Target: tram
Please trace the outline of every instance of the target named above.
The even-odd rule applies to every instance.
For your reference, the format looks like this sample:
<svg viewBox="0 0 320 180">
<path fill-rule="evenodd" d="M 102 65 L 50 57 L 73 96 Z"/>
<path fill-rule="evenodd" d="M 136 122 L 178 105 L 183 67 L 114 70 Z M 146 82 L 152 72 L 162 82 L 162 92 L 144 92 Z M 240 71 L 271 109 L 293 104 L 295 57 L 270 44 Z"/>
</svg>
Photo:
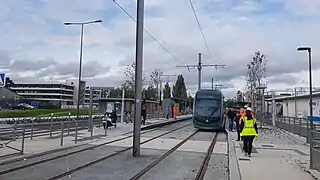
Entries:
<svg viewBox="0 0 320 180">
<path fill-rule="evenodd" d="M 223 103 L 224 97 L 221 91 L 217 89 L 213 90 L 198 90 L 195 95 L 193 113 L 193 124 L 195 128 L 209 130 L 224 130 L 225 128 L 226 120 L 224 117 L 224 108 Z"/>
</svg>

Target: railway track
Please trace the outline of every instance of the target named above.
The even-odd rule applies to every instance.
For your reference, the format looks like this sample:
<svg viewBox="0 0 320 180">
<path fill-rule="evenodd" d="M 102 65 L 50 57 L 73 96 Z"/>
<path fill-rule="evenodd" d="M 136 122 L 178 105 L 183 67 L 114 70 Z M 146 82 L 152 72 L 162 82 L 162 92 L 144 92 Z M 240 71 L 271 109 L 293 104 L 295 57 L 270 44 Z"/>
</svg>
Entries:
<svg viewBox="0 0 320 180">
<path fill-rule="evenodd" d="M 49 151 L 42 153 L 37 154 L 29 156 L 30 157 L 23 157 L 11 160 L 0 162 L 0 166 L 6 165 L 19 162 L 28 160 L 29 161 L 36 158 L 47 155 L 55 154 L 66 151 L 66 150 L 70 150 L 72 151 L 67 154 L 64 154 L 64 156 L 66 156 L 81 152 L 99 147 L 105 145 L 127 139 L 132 137 L 132 135 L 128 135 L 128 136 L 114 140 L 101 144 L 93 146 L 88 147 L 81 149 L 73 151 L 72 149 L 75 149 L 79 147 L 83 147 L 87 145 L 85 144 L 83 144 L 71 147 L 63 148 L 57 150 Z M 153 129 L 141 132 L 141 134 L 145 134 L 150 132 L 158 130 L 158 128 Z M 15 170 L 14 171 L 13 167 L 11 172 L 21 169 L 25 168 L 28 165 L 24 165 L 24 167 L 20 166 L 14 167 L 17 169 Z M 42 161 L 37 161 L 29 163 L 30 165 L 32 164 L 34 165 L 42 163 Z M 56 159 L 61 158 L 62 155 L 60 155 L 50 158 L 52 160 Z M 8 173 L 6 169 L 5 171 L 0 171 L 0 175 L 3 174 Z M 124 133 L 123 135 L 127 134 L 128 133 Z M 49 160 L 49 158 L 46 159 Z"/>
<path fill-rule="evenodd" d="M 174 152 L 180 147 L 197 134 L 201 132 L 198 130 L 196 130 L 196 131 L 192 133 L 183 140 L 168 151 L 139 172 L 134 175 L 134 176 L 129 179 L 132 180 L 137 180 L 141 178 L 145 175 L 153 168 L 156 166 L 163 160 L 169 156 Z M 217 140 L 219 133 L 215 133 L 210 145 L 207 151 L 200 167 L 197 173 L 195 180 L 203 180 L 206 173 L 209 162 L 212 154 L 213 154 L 213 150 L 217 141 Z"/>
<path fill-rule="evenodd" d="M 86 168 L 100 162 L 112 157 L 113 157 L 120 154 L 124 152 L 132 149 L 133 147 L 131 146 L 129 147 L 124 149 L 117 152 L 111 154 L 98 159 L 85 164 L 77 167 L 73 169 L 70 169 L 70 170 L 52 177 L 51 177 L 46 180 L 54 180 L 62 178 L 72 174 L 76 172 Z M 192 123 L 188 123 L 190 124 L 184 125 L 169 131 L 153 137 L 140 143 L 140 145 L 142 145 L 149 142 L 166 135 L 176 131 L 178 130 L 186 127 L 192 125 Z"/>
<path fill-rule="evenodd" d="M 0 176 L 3 175 L 17 171 L 23 169 L 32 167 L 36 165 L 44 163 L 48 163 L 51 161 L 58 159 L 66 158 L 66 157 L 90 150 L 93 150 L 99 147 L 119 141 L 133 137 L 130 135 L 122 138 L 121 138 L 111 141 L 97 145 L 91 146 L 92 147 L 87 147 L 77 150 L 63 154 L 52 157 L 47 158 L 36 161 L 30 162 L 23 165 L 5 169 L 0 172 Z M 98 159 L 85 164 L 61 173 L 47 179 L 58 179 L 62 177 L 67 176 L 73 173 L 99 162 L 109 158 L 117 155 L 123 152 L 130 150 L 133 147 L 129 147 L 125 149 L 111 154 Z M 167 132 L 151 138 L 141 143 L 142 144 L 146 143 L 163 136 L 170 133 L 191 125 L 191 123 L 186 124 L 188 125 L 179 126 L 179 127 Z M 142 134 L 145 134 L 154 131 L 158 130 L 160 128 L 156 128 L 151 130 L 142 132 Z M 6 165 L 10 164 L 11 163 L 7 163 Z M 35 158 L 37 157 L 32 157 Z"/>
</svg>

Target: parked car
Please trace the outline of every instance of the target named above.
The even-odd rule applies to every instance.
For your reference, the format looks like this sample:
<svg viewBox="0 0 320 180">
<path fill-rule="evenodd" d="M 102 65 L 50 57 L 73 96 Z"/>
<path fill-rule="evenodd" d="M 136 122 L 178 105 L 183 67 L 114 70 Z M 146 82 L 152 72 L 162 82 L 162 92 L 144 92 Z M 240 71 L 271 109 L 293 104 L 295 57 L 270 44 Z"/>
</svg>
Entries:
<svg viewBox="0 0 320 180">
<path fill-rule="evenodd" d="M 10 110 L 21 109 L 23 110 L 28 109 L 30 110 L 36 108 L 33 106 L 29 105 L 25 103 L 22 103 L 18 104 L 10 104 L 9 107 Z"/>
<path fill-rule="evenodd" d="M 21 103 L 18 105 L 24 108 L 22 109 L 30 109 L 30 110 L 35 108 L 35 107 L 25 103 Z"/>
</svg>

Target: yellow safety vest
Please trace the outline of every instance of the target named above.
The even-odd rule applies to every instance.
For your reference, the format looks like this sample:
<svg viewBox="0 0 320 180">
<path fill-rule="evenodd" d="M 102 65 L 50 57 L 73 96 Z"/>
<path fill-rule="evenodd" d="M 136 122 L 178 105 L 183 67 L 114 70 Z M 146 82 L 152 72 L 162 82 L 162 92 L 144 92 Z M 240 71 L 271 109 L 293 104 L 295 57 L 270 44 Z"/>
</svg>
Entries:
<svg viewBox="0 0 320 180">
<path fill-rule="evenodd" d="M 258 137 L 258 135 L 254 127 L 255 122 L 256 124 L 256 120 L 255 118 L 248 120 L 246 116 L 244 116 L 243 119 L 244 123 L 244 127 L 241 133 L 240 132 L 240 136 L 254 136 Z"/>
</svg>

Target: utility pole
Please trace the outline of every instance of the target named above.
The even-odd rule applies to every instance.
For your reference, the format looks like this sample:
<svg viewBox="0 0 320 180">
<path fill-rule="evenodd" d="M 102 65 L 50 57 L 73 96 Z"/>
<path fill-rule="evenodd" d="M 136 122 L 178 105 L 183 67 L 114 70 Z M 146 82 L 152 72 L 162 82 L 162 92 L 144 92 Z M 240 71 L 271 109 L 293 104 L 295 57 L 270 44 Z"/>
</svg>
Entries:
<svg viewBox="0 0 320 180">
<path fill-rule="evenodd" d="M 190 69 L 191 68 L 197 68 L 198 70 L 198 90 L 201 90 L 201 71 L 203 67 L 214 67 L 216 68 L 221 67 L 225 67 L 226 65 L 210 64 L 203 64 L 202 61 L 202 55 L 200 52 L 198 55 L 198 64 L 194 65 L 189 65 L 175 66 L 178 67 L 182 67 Z"/>
<path fill-rule="evenodd" d="M 143 45 L 144 17 L 144 0 L 137 0 L 137 13 L 136 34 L 136 52 L 135 73 L 135 95 L 134 118 L 133 139 L 133 157 L 140 156 L 140 146 L 141 124 L 141 112 L 142 80 L 142 76 L 143 54 Z"/>
<path fill-rule="evenodd" d="M 214 78 L 212 78 L 211 87 L 213 91 L 214 88 Z"/>
<path fill-rule="evenodd" d="M 161 109 L 160 105 L 161 99 L 161 76 L 162 72 L 157 70 L 156 73 L 157 88 L 158 100 L 158 119 L 160 119 L 160 113 Z"/>
</svg>

